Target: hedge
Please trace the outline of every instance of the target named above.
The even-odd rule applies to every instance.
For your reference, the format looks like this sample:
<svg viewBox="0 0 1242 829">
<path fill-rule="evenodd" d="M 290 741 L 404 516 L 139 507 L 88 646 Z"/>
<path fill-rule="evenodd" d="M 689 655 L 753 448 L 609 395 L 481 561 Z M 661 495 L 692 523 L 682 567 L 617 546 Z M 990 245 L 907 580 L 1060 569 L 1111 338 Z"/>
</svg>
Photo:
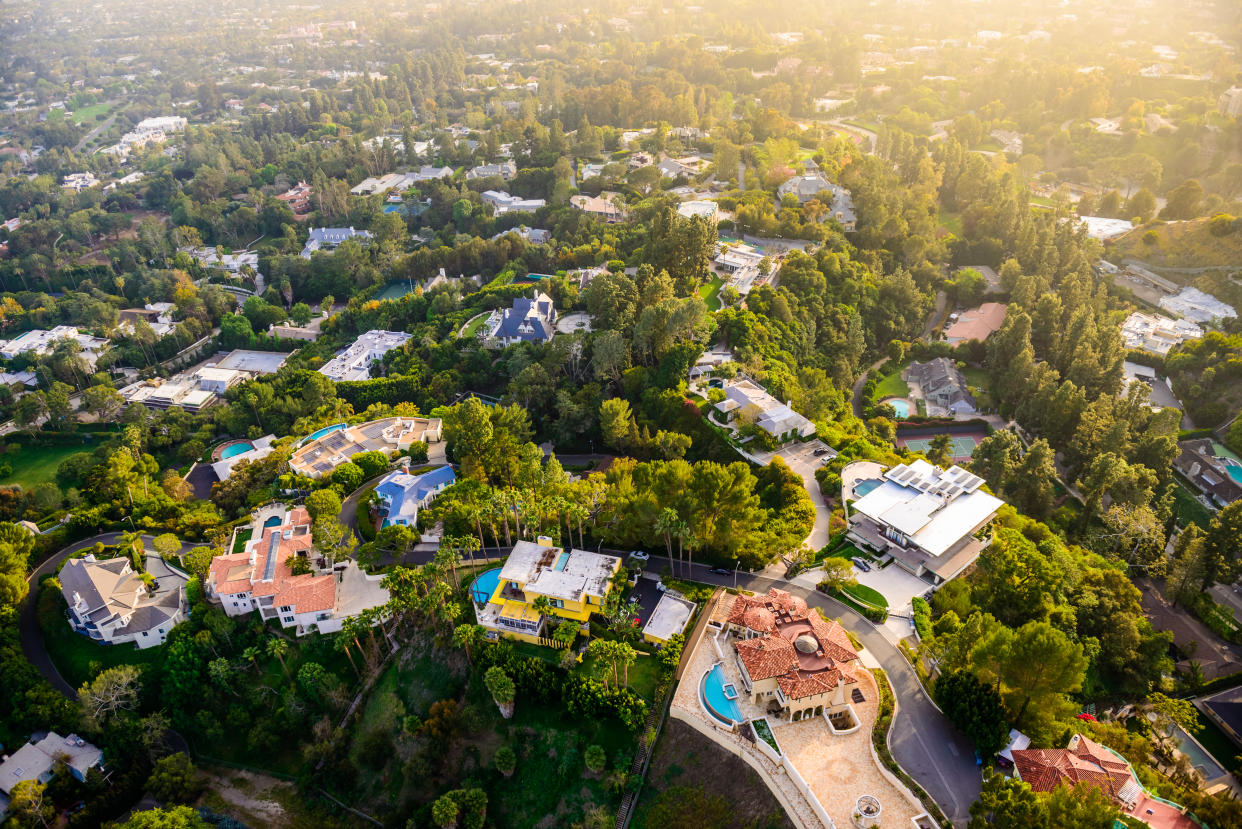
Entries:
<svg viewBox="0 0 1242 829">
<path fill-rule="evenodd" d="M 916 631 L 920 641 L 926 640 L 932 636 L 931 617 L 931 611 L 929 603 L 919 595 L 912 599 L 912 614 Z"/>
<path fill-rule="evenodd" d="M 839 590 L 825 590 L 827 594 L 850 607 L 874 623 L 881 624 L 886 620 L 888 614 L 886 610 L 872 607 L 862 604 L 856 600 Z"/>
</svg>

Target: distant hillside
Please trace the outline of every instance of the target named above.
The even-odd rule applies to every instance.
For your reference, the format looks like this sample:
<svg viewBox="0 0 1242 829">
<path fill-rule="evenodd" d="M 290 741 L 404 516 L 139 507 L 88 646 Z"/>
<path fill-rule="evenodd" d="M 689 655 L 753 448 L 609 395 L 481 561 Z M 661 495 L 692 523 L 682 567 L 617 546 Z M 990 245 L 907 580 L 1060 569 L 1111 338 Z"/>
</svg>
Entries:
<svg viewBox="0 0 1242 829">
<path fill-rule="evenodd" d="M 1242 232 L 1237 232 L 1221 237 L 1213 236 L 1208 229 L 1209 218 L 1183 222 L 1141 226 L 1106 245 L 1105 258 L 1119 264 L 1122 258 L 1131 257 L 1158 266 L 1181 268 L 1192 268 L 1212 266 L 1236 266 L 1242 269 Z M 1154 230 L 1158 237 L 1158 244 L 1150 245 L 1143 241 L 1148 230 Z M 1169 276 L 1177 281 L 1182 282 L 1175 274 Z"/>
</svg>

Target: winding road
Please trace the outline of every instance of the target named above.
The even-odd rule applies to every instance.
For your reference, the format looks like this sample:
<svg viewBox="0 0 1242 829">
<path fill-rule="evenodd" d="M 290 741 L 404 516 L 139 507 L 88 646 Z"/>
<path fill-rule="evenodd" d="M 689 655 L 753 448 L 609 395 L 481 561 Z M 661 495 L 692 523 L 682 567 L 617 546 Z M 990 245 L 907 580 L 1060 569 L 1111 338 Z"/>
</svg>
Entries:
<svg viewBox="0 0 1242 829">
<path fill-rule="evenodd" d="M 19 629 L 22 648 L 27 658 L 55 689 L 71 699 L 76 699 L 76 691 L 61 675 L 49 655 L 39 627 L 37 610 L 39 581 L 44 576 L 58 572 L 61 564 L 72 555 L 100 543 L 107 545 L 115 544 L 126 534 L 122 532 L 109 532 L 76 542 L 63 548 L 38 566 L 28 577 L 29 590 L 19 610 Z M 154 537 L 145 533 L 141 537 L 145 549 L 151 552 Z M 197 545 L 182 541 L 182 552 L 186 551 Z"/>
</svg>

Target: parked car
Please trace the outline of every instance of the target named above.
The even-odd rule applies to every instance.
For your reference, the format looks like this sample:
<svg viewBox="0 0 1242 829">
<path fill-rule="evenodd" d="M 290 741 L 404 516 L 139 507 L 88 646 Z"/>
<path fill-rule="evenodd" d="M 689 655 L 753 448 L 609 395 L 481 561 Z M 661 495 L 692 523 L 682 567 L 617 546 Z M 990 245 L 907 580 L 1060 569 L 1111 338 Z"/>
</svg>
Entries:
<svg viewBox="0 0 1242 829">
<path fill-rule="evenodd" d="M 649 560 L 649 554 L 640 550 L 632 550 L 629 554 L 629 558 L 640 561 L 645 562 Z"/>
<path fill-rule="evenodd" d="M 723 567 L 713 567 L 709 568 L 708 572 L 712 574 L 726 576 L 731 575 L 733 571 L 727 568 Z"/>
<path fill-rule="evenodd" d="M 829 450 L 826 448 L 820 448 L 815 450 L 813 454 L 818 457 L 828 454 Z"/>
<path fill-rule="evenodd" d="M 869 572 L 871 568 L 867 561 L 859 557 L 854 557 L 850 560 L 858 569 L 864 572 Z"/>
</svg>

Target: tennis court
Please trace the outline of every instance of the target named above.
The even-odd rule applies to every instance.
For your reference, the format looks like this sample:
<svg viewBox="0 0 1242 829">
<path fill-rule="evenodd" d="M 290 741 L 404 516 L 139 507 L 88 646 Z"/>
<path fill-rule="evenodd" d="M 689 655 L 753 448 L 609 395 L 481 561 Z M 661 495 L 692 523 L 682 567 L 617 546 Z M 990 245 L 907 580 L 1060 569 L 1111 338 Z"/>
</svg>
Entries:
<svg viewBox="0 0 1242 829">
<path fill-rule="evenodd" d="M 971 436 L 951 436 L 950 443 L 952 456 L 956 459 L 964 459 L 970 457 L 978 444 L 976 438 Z M 911 450 L 925 453 L 930 450 L 934 437 L 926 437 L 903 439 L 899 437 L 897 441 Z"/>
</svg>

